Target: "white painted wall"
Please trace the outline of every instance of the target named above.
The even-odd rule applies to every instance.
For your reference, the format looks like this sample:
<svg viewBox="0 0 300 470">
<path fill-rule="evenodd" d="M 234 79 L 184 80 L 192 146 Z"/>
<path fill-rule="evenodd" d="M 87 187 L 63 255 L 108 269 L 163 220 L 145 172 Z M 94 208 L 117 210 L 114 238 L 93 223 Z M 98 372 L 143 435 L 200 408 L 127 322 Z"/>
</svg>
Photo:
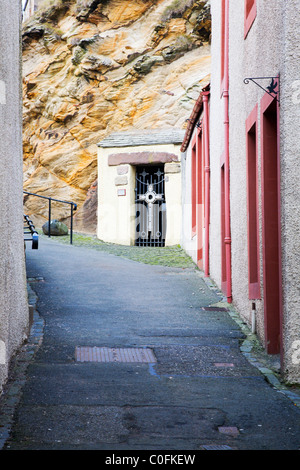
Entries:
<svg viewBox="0 0 300 470">
<path fill-rule="evenodd" d="M 0 15 L 0 158 L 0 280 L 0 392 L 7 378 L 9 364 L 10 360 L 24 340 L 28 332 L 29 315 L 28 310 L 25 267 L 23 226 L 22 161 L 22 126 L 21 103 L 21 60 L 20 43 L 21 5 L 19 0 L 1 0 Z"/>
<path fill-rule="evenodd" d="M 292 0 L 288 2 L 263 0 L 257 0 L 257 17 L 244 41 L 244 2 L 230 2 L 229 66 L 230 172 L 231 233 L 232 245 L 232 286 L 233 302 L 244 319 L 250 323 L 251 307 L 252 302 L 248 298 L 247 210 L 246 175 L 246 142 L 245 121 L 257 103 L 260 116 L 260 101 L 265 92 L 251 82 L 247 85 L 242 81 L 247 77 L 281 76 L 280 114 L 281 202 L 282 270 L 284 323 L 283 327 L 284 371 L 288 380 L 300 383 L 299 365 L 300 361 L 299 257 L 300 250 L 299 235 L 300 206 L 299 195 L 300 172 L 299 167 L 300 90 L 299 69 L 300 50 L 299 43 L 299 30 L 300 6 L 298 0 Z M 210 243 L 210 275 L 221 287 L 220 218 L 220 158 L 223 151 L 224 106 L 220 94 L 220 0 L 212 0 L 212 66 L 210 116 L 211 212 Z M 261 148 L 258 144 L 259 195 L 259 221 L 261 287 L 262 299 L 256 301 L 258 335 L 264 342 L 263 281 L 261 202 Z M 258 137 L 260 142 L 260 119 L 258 125 Z"/>
<path fill-rule="evenodd" d="M 192 235 L 192 218 L 191 175 L 191 146 L 189 145 L 185 153 L 181 155 L 182 175 L 182 221 L 181 244 L 182 247 L 192 259 L 197 264 L 197 239 L 196 235 Z M 192 135 L 191 141 L 193 137 Z"/>
</svg>

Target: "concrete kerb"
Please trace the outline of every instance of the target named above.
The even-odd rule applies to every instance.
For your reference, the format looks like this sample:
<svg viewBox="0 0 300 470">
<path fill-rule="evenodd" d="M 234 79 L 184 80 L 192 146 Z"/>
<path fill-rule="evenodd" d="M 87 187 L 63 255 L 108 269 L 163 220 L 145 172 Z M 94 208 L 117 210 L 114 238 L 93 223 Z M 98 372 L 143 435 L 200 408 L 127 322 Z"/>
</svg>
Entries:
<svg viewBox="0 0 300 470">
<path fill-rule="evenodd" d="M 279 372 L 271 367 L 266 353 L 261 346 L 257 336 L 253 333 L 251 331 L 247 324 L 242 320 L 240 315 L 234 306 L 226 301 L 225 297 L 219 302 L 210 306 L 222 307 L 226 308 L 230 316 L 240 328 L 246 337 L 241 343 L 240 348 L 241 352 L 253 366 L 257 368 L 265 378 L 267 382 L 277 390 L 282 393 L 295 404 L 294 405 L 300 408 L 300 390 L 298 393 L 290 390 L 279 377 Z M 217 286 L 214 283 L 209 277 L 205 277 L 202 272 L 198 272 L 198 274 L 209 288 L 214 290 L 218 290 Z M 260 351 L 259 358 L 257 353 L 258 349 Z"/>
<path fill-rule="evenodd" d="M 28 298 L 30 317 L 30 328 L 27 339 L 11 361 L 9 378 L 0 397 L 0 451 L 4 446 L 10 435 L 13 424 L 14 416 L 16 408 L 20 401 L 22 395 L 22 391 L 26 381 L 26 372 L 29 365 L 42 342 L 44 329 L 44 322 L 36 309 L 37 297 L 28 280 L 27 285 Z"/>
</svg>

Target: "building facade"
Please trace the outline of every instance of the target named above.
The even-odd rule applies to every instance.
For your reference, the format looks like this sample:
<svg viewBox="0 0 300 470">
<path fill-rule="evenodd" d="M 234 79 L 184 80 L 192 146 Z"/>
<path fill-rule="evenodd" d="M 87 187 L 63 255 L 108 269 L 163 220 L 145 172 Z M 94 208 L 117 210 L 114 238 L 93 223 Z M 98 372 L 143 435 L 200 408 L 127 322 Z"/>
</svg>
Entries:
<svg viewBox="0 0 300 470">
<path fill-rule="evenodd" d="M 22 17 L 23 21 L 26 21 L 34 14 L 38 7 L 38 5 L 40 2 L 40 0 L 22 0 Z"/>
<path fill-rule="evenodd" d="M 185 250 L 192 258 L 199 268 L 204 271 L 205 276 L 209 276 L 209 229 L 210 207 L 210 163 L 209 140 L 209 115 L 210 85 L 208 84 L 200 93 L 188 122 L 185 136 L 181 147 L 182 157 L 182 180 L 183 184 L 182 193 L 182 238 L 181 243 Z"/>
<path fill-rule="evenodd" d="M 200 230 L 202 248 L 209 260 L 205 270 L 223 291 L 229 303 L 233 303 L 243 318 L 257 334 L 269 355 L 278 355 L 283 373 L 287 381 L 300 383 L 299 241 L 299 162 L 300 82 L 297 72 L 300 52 L 298 32 L 299 28 L 300 4 L 295 0 L 289 2 L 261 0 L 211 0 L 212 24 L 212 63 L 209 106 L 209 163 L 206 168 L 209 173 L 209 229 Z M 193 149 L 203 126 L 203 104 L 199 115 L 183 146 L 187 172 L 191 171 L 191 193 L 195 190 L 198 177 L 193 168 Z M 197 263 L 202 257 L 195 253 L 195 246 L 191 245 Z M 183 245 L 188 246 L 188 237 L 183 237 Z M 191 195 L 191 208 L 195 196 Z"/>
<path fill-rule="evenodd" d="M 148 130 L 121 132 L 112 134 L 99 143 L 98 158 L 98 225 L 97 234 L 99 239 L 108 242 L 126 245 L 149 246 L 160 246 L 175 245 L 180 243 L 181 226 L 181 173 L 180 148 L 184 134 L 181 129 L 150 129 Z"/>
<path fill-rule="evenodd" d="M 0 394 L 7 377 L 11 359 L 25 339 L 28 333 L 29 319 L 25 265 L 23 222 L 23 184 L 22 143 L 21 54 L 20 45 L 21 6 L 19 0 L 2 0 L 0 7 L 0 145 L 0 196 L 1 200 L 0 211 L 0 255 L 1 259 L 0 268 Z"/>
</svg>

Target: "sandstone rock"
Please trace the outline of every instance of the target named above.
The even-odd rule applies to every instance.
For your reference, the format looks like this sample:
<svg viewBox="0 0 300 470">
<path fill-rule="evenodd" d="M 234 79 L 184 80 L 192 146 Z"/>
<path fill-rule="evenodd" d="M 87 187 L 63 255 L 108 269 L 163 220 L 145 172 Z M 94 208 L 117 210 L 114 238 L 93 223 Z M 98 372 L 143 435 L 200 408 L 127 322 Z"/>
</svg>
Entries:
<svg viewBox="0 0 300 470">
<path fill-rule="evenodd" d="M 185 0 L 179 2 L 172 0 L 105 0 L 52 0 L 43 4 L 50 6 L 38 11 L 23 27 L 23 101 L 24 189 L 55 198 L 72 201 L 78 205 L 77 221 L 82 229 L 85 225 L 82 214 L 89 218 L 88 227 L 95 227 L 96 214 L 90 216 L 90 210 L 96 210 L 96 203 L 89 192 L 97 178 L 97 143 L 113 132 L 134 129 L 173 128 L 184 128 L 201 88 L 210 80 L 210 46 L 208 42 L 210 30 L 209 2 Z M 47 219 L 47 205 L 41 199 L 30 197 L 25 199 L 25 208 L 39 228 Z M 53 216 L 68 223 L 70 215 L 69 207 L 57 204 L 53 208 Z"/>
<path fill-rule="evenodd" d="M 96 233 L 97 227 L 97 211 L 98 193 L 97 188 L 98 184 L 96 179 L 90 187 L 87 193 L 87 197 L 82 206 L 75 214 L 74 219 L 74 229 L 76 232 L 89 233 Z"/>
</svg>

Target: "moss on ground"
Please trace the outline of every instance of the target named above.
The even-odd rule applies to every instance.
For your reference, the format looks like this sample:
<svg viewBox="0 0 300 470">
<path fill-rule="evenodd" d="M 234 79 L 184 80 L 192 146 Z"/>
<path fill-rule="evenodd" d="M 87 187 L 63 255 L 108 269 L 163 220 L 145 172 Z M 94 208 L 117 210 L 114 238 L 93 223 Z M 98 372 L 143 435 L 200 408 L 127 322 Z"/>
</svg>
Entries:
<svg viewBox="0 0 300 470">
<path fill-rule="evenodd" d="M 189 268 L 198 269 L 193 261 L 179 245 L 163 247 L 148 247 L 126 246 L 109 243 L 99 240 L 96 236 L 76 233 L 73 233 L 73 245 L 98 250 L 146 264 L 183 268 Z M 51 237 L 51 239 L 65 244 L 70 244 L 70 237 L 68 234 L 67 236 Z M 47 238 L 41 231 L 38 235 L 42 238 Z"/>
</svg>

